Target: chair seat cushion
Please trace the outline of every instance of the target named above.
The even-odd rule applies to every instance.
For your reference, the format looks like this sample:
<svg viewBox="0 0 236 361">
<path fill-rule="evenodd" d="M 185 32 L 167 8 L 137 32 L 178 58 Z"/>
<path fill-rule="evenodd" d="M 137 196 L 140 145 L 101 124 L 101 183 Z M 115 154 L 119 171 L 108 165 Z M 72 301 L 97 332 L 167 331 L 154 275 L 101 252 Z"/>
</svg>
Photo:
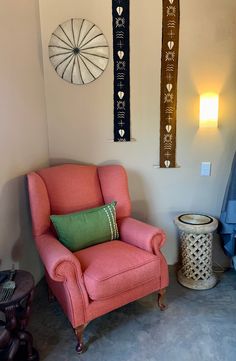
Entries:
<svg viewBox="0 0 236 361">
<path fill-rule="evenodd" d="M 96 245 L 74 253 L 75 256 L 79 259 L 84 276 L 85 286 L 91 300 L 101 300 L 110 298 L 135 288 L 151 281 L 158 282 L 160 273 L 160 262 L 157 256 L 119 240 L 116 240 Z"/>
</svg>

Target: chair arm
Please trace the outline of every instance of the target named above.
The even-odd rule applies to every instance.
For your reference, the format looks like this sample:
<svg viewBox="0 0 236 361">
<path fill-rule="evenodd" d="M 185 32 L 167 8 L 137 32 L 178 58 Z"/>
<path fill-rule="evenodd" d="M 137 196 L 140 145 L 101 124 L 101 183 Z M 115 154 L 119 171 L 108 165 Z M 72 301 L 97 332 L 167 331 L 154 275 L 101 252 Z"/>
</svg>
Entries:
<svg viewBox="0 0 236 361">
<path fill-rule="evenodd" d="M 166 237 L 164 231 L 161 229 L 150 225 L 132 218 L 128 217 L 118 220 L 118 226 L 121 240 L 155 254 L 158 254 L 165 241 Z"/>
<path fill-rule="evenodd" d="M 82 277 L 82 272 L 80 263 L 78 259 L 74 256 L 72 252 L 62 245 L 52 233 L 47 233 L 40 236 L 36 237 L 36 245 L 40 255 L 42 261 L 51 279 L 58 282 L 62 282 L 66 279 L 68 279 L 74 276 L 78 282 Z"/>
</svg>

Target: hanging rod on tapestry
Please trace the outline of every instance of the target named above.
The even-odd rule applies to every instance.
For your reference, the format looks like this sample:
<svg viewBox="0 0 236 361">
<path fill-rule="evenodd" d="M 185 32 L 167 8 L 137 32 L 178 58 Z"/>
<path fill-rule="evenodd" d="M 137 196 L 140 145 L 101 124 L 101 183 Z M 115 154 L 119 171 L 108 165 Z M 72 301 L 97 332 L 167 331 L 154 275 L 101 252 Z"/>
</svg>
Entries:
<svg viewBox="0 0 236 361">
<path fill-rule="evenodd" d="M 155 164 L 154 163 L 153 168 L 157 169 L 161 168 L 159 169 L 170 169 L 181 168 L 181 166 L 177 164 L 176 165 L 175 167 L 169 167 L 167 166 L 163 168 L 163 166 L 162 168 L 159 164 Z"/>
<path fill-rule="evenodd" d="M 136 142 L 137 140 L 135 138 L 131 138 L 129 142 Z M 107 139 L 107 142 L 116 142 L 112 139 Z M 124 143 L 127 141 L 123 140 L 123 141 L 121 140 L 118 142 L 115 143 L 122 143 L 125 142 Z"/>
</svg>

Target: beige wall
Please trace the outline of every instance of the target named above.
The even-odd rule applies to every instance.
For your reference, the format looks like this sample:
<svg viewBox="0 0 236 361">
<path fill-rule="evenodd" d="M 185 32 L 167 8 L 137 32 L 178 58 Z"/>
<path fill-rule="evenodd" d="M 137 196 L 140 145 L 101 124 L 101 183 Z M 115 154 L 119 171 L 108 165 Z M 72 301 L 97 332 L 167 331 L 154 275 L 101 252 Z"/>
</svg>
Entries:
<svg viewBox="0 0 236 361">
<path fill-rule="evenodd" d="M 38 0 L 1 0 L 0 21 L 0 42 L 1 46 L 0 69 L 0 150 L 1 156 L 0 179 L 0 269 L 10 268 L 13 261 L 17 267 L 32 271 L 37 281 L 41 277 L 42 271 L 31 235 L 25 180 L 24 175 L 29 171 L 48 164 L 48 146 L 44 96 L 41 53 Z"/>
<path fill-rule="evenodd" d="M 236 124 L 235 120 L 236 72 L 235 60 L 236 48 L 236 0 L 181 0 L 180 52 L 178 94 L 177 159 L 180 169 L 154 169 L 153 164 L 158 164 L 159 128 L 159 100 L 161 28 L 161 1 L 147 0 L 131 0 L 131 109 L 132 135 L 137 142 L 115 144 L 107 141 L 112 138 L 113 124 L 113 71 L 112 54 L 107 70 L 98 80 L 86 86 L 73 86 L 60 79 L 53 70 L 48 59 L 48 44 L 51 33 L 62 22 L 72 17 L 86 18 L 99 26 L 106 36 L 112 52 L 111 0 L 40 0 L 40 9 L 42 33 L 47 111 L 49 134 L 50 158 L 52 163 L 68 160 L 99 164 L 116 162 L 122 164 L 127 168 L 134 215 L 164 228 L 167 233 L 167 242 L 164 251 L 170 264 L 176 262 L 178 245 L 176 238 L 176 230 L 173 224 L 173 218 L 177 213 L 190 211 L 208 213 L 214 216 L 219 216 L 224 191 L 235 146 Z M 198 95 L 205 91 L 217 91 L 220 95 L 220 129 L 206 130 L 198 130 Z M 212 161 L 212 177 L 200 177 L 200 161 Z"/>
</svg>

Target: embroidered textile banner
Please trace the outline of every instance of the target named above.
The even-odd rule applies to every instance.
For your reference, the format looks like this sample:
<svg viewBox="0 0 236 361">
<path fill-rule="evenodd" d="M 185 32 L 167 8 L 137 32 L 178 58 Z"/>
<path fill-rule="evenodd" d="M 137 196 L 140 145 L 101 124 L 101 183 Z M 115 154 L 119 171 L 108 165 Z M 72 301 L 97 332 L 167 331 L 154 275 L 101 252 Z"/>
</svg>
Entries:
<svg viewBox="0 0 236 361">
<path fill-rule="evenodd" d="M 163 0 L 163 14 L 162 37 L 162 47 L 161 70 L 161 92 L 160 105 L 161 109 L 160 120 L 160 168 L 176 168 L 176 118 L 177 96 L 177 86 L 178 64 L 179 33 L 179 0 Z"/>
<path fill-rule="evenodd" d="M 114 70 L 114 142 L 126 141 L 130 141 L 130 57 L 129 42 L 130 44 L 129 35 L 129 16 L 130 18 L 129 0 L 112 0 L 113 28 L 113 48 Z"/>
</svg>

